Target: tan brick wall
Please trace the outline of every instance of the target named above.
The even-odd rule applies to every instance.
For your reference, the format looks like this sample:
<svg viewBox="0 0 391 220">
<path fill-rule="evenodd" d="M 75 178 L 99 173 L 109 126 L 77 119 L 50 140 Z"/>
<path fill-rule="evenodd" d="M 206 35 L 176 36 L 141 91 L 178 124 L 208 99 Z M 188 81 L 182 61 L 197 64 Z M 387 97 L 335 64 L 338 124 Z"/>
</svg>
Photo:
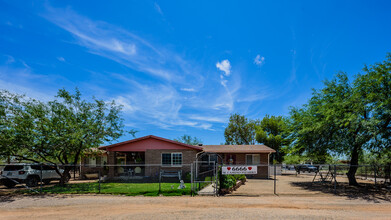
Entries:
<svg viewBox="0 0 391 220">
<path fill-rule="evenodd" d="M 159 174 L 159 170 L 174 170 L 172 171 L 178 170 L 182 170 L 182 174 L 185 175 L 185 173 L 190 172 L 190 164 L 194 162 L 198 151 L 194 150 L 146 150 L 145 157 L 145 164 L 152 164 L 155 166 L 152 166 L 148 169 L 147 167 L 146 171 L 146 175 L 149 176 L 155 176 Z M 182 153 L 182 166 L 180 167 L 166 167 L 164 166 L 160 167 L 161 163 L 161 154 L 164 153 L 175 153 L 173 152 L 178 152 Z"/>
<path fill-rule="evenodd" d="M 145 155 L 145 165 L 146 163 L 145 172 L 145 176 L 157 177 L 160 170 L 182 170 L 183 175 L 191 170 L 189 165 L 195 161 L 198 151 L 189 149 L 190 150 L 174 150 L 169 149 L 165 150 L 146 150 Z M 161 153 L 172 153 L 175 152 L 182 152 L 182 167 L 161 167 Z M 268 171 L 268 153 L 264 154 L 260 154 L 260 162 L 262 166 L 258 166 L 257 174 L 251 177 L 258 178 L 269 178 Z M 236 154 L 236 164 L 240 164 L 245 165 L 246 163 L 246 154 L 244 153 L 242 154 Z M 115 152 L 108 152 L 108 165 L 115 164 Z M 108 176 L 113 177 L 115 172 L 115 168 L 109 165 L 109 169 Z M 227 162 L 224 156 L 224 163 Z M 150 164 L 153 166 L 148 166 Z"/>
<path fill-rule="evenodd" d="M 257 173 L 256 175 L 252 175 L 252 177 L 257 178 L 269 178 L 268 171 L 268 165 L 267 167 L 268 161 L 268 153 L 262 153 L 264 154 L 260 154 L 260 164 L 257 168 Z M 236 158 L 235 164 L 238 165 L 246 165 L 246 153 L 242 153 L 244 154 L 234 154 Z M 225 154 L 227 155 L 223 157 L 224 159 L 224 163 L 227 163 L 227 158 L 229 154 Z M 250 177 L 250 176 L 251 175 L 247 176 Z"/>
</svg>

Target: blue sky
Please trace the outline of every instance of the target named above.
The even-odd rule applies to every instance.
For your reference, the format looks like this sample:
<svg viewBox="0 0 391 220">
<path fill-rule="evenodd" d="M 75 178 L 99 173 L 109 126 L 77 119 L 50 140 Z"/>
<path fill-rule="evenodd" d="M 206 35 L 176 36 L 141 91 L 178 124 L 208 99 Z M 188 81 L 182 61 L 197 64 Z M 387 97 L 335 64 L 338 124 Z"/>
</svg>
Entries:
<svg viewBox="0 0 391 220">
<path fill-rule="evenodd" d="M 321 88 L 323 79 L 330 79 L 339 71 L 344 71 L 352 76 L 360 71 L 364 64 L 371 64 L 383 60 L 387 52 L 391 52 L 391 3 L 386 1 L 213 1 L 135 1 L 24 1 L 0 1 L 0 88 L 23 94 L 43 100 L 50 100 L 61 87 L 72 91 L 77 86 L 86 98 L 96 97 L 106 100 L 115 100 L 124 106 L 123 116 L 128 129 L 137 129 L 137 137 L 151 134 L 172 139 L 185 134 L 198 137 L 206 144 L 219 144 L 224 142 L 224 131 L 231 113 L 239 113 L 251 118 L 261 118 L 265 115 L 288 115 L 290 106 L 301 106 L 311 95 L 311 88 Z M 121 141 L 132 137 L 126 136 Z"/>
</svg>

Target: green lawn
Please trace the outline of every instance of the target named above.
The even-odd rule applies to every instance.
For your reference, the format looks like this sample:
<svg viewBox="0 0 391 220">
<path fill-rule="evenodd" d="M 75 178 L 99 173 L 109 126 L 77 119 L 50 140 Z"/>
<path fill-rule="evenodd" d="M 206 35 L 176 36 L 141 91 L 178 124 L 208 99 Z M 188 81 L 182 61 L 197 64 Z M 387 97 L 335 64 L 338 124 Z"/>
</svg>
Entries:
<svg viewBox="0 0 391 220">
<path fill-rule="evenodd" d="M 190 183 L 185 183 L 186 189 L 177 189 L 180 183 L 161 183 L 161 191 L 159 194 L 159 183 L 101 183 L 101 194 L 119 194 L 133 196 L 139 195 L 150 196 L 157 196 L 161 194 L 165 196 L 170 196 L 191 195 L 191 188 Z M 99 193 L 99 183 L 78 183 L 76 184 L 68 184 L 64 187 L 58 185 L 44 188 L 41 190 L 46 193 L 63 194 L 80 194 Z"/>
<path fill-rule="evenodd" d="M 212 183 L 201 183 L 200 186 L 200 190 L 211 184 Z M 212 177 L 205 177 L 204 181 L 212 181 Z"/>
</svg>

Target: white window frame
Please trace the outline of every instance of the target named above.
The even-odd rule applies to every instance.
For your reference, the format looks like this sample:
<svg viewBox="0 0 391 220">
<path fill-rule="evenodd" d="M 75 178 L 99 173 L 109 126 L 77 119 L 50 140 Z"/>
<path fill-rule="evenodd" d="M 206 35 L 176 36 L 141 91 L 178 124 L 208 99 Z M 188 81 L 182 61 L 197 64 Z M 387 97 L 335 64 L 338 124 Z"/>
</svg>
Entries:
<svg viewBox="0 0 391 220">
<path fill-rule="evenodd" d="M 260 154 L 246 154 L 245 158 L 246 156 L 246 165 L 257 165 L 261 164 L 261 158 Z M 248 164 L 247 157 L 249 155 L 253 156 L 252 157 L 252 164 Z M 259 163 L 254 163 L 254 156 L 259 156 Z"/>
<path fill-rule="evenodd" d="M 161 165 L 165 167 L 182 167 L 183 161 L 183 156 L 182 152 L 162 152 L 161 155 Z M 173 154 L 180 154 L 181 156 L 181 163 L 180 165 L 176 164 L 174 166 L 173 161 Z M 170 165 L 166 164 L 163 164 L 163 154 L 170 154 L 171 156 L 171 163 Z"/>
</svg>

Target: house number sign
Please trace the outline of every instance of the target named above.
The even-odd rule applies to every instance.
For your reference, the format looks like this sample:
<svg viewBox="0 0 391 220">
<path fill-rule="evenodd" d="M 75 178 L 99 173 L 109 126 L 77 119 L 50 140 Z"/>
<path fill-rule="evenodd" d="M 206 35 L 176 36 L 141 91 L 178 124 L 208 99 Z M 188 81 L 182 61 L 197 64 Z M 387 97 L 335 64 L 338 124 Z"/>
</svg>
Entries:
<svg viewBox="0 0 391 220">
<path fill-rule="evenodd" d="M 234 166 L 223 166 L 222 169 L 222 173 L 223 175 L 238 174 L 257 174 L 257 166 L 248 166 L 236 165 Z"/>
</svg>

